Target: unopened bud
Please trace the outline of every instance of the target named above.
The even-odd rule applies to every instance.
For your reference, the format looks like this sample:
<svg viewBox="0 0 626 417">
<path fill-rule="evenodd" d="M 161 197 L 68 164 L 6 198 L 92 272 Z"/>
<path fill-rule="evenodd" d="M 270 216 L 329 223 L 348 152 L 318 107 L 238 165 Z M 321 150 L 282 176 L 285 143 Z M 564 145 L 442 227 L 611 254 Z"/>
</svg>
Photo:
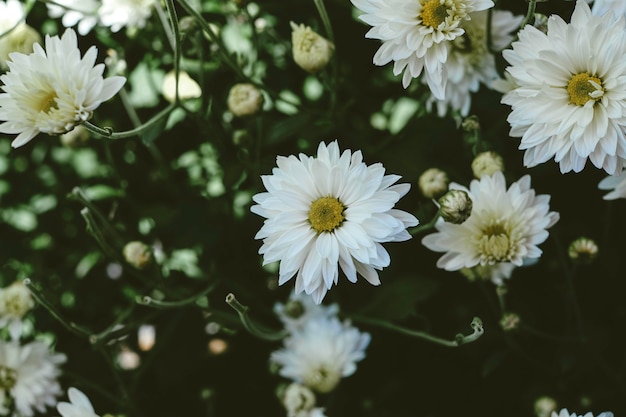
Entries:
<svg viewBox="0 0 626 417">
<path fill-rule="evenodd" d="M 315 73 L 323 69 L 329 62 L 333 54 L 334 46 L 331 42 L 315 32 L 309 27 L 302 24 L 298 25 L 293 22 L 290 23 L 292 30 L 292 47 L 293 57 L 296 64 L 309 73 Z"/>
<path fill-rule="evenodd" d="M 534 19 L 533 26 L 545 34 L 548 30 L 548 18 L 546 15 L 539 13 L 535 13 L 534 15 Z"/>
<path fill-rule="evenodd" d="M 70 131 L 59 136 L 61 144 L 67 147 L 72 148 L 79 148 L 87 142 L 90 137 L 90 132 L 86 128 L 81 125 L 77 125 Z"/>
<path fill-rule="evenodd" d="M 305 312 L 305 308 L 303 304 L 299 300 L 295 300 L 289 299 L 284 306 L 284 312 L 285 316 L 290 317 L 288 318 L 296 319 L 302 316 Z"/>
<path fill-rule="evenodd" d="M 131 265 L 138 269 L 143 269 L 151 263 L 152 259 L 152 253 L 150 249 L 147 245 L 142 242 L 136 241 L 131 241 L 124 246 L 123 250 L 123 254 L 126 261 Z"/>
<path fill-rule="evenodd" d="M 475 131 L 480 129 L 480 125 L 478 117 L 474 116 L 470 116 L 465 118 L 462 122 L 461 126 L 464 131 L 468 132 Z"/>
<path fill-rule="evenodd" d="M 0 290 L 0 317 L 7 317 L 10 319 L 14 319 L 21 320 L 24 315 L 33 308 L 35 304 L 30 291 L 24 284 L 22 281 L 16 281 L 9 286 Z"/>
<path fill-rule="evenodd" d="M 500 321 L 500 326 L 501 326 L 503 330 L 508 331 L 514 330 L 518 328 L 521 321 L 520 316 L 514 313 L 505 313 L 502 317 Z"/>
<path fill-rule="evenodd" d="M 474 176 L 479 179 L 483 176 L 487 175 L 490 176 L 496 172 L 504 172 L 504 161 L 502 157 L 497 153 L 492 151 L 487 151 L 478 154 L 472 162 L 471 167 Z"/>
<path fill-rule="evenodd" d="M 179 71 L 178 84 L 178 96 L 180 100 L 184 100 L 188 99 L 197 98 L 202 95 L 202 91 L 198 83 L 194 80 L 184 71 Z M 166 100 L 172 103 L 176 101 L 176 78 L 175 71 L 172 70 L 166 74 L 163 80 L 162 87 L 162 93 Z"/>
<path fill-rule="evenodd" d="M 577 263 L 584 264 L 588 264 L 594 261 L 598 254 L 599 249 L 596 243 L 591 239 L 584 237 L 580 237 L 572 242 L 569 246 L 568 250 L 568 254 L 571 260 Z"/>
<path fill-rule="evenodd" d="M 234 85 L 231 89 L 228 96 L 227 103 L 229 110 L 237 117 L 243 117 L 252 115 L 258 112 L 261 108 L 263 104 L 263 96 L 259 90 L 254 85 L 245 83 Z"/>
<path fill-rule="evenodd" d="M 552 398 L 547 396 L 542 396 L 535 401 L 534 406 L 534 410 L 536 417 L 550 417 L 552 413 L 557 410 L 557 405 L 556 401 Z"/>
<path fill-rule="evenodd" d="M 285 390 L 283 396 L 283 404 L 289 415 L 298 415 L 302 412 L 306 412 L 312 409 L 316 403 L 316 398 L 314 392 L 309 388 L 303 385 L 296 383 L 291 383 Z"/>
<path fill-rule="evenodd" d="M 42 43 L 41 37 L 37 31 L 25 23 L 19 23 L 12 31 L 0 38 L 0 68 L 7 69 L 6 61 L 10 59 L 9 54 L 13 52 L 17 52 L 25 54 L 29 54 L 33 52 L 33 47 L 34 43 Z"/>
<path fill-rule="evenodd" d="M 423 195 L 427 198 L 436 198 L 447 192 L 449 180 L 447 174 L 443 171 L 437 168 L 430 168 L 422 173 L 418 180 L 418 185 Z"/>
<path fill-rule="evenodd" d="M 450 190 L 438 200 L 440 206 L 439 213 L 444 221 L 455 224 L 461 224 L 471 215 L 473 204 L 467 192 L 460 190 Z"/>
</svg>

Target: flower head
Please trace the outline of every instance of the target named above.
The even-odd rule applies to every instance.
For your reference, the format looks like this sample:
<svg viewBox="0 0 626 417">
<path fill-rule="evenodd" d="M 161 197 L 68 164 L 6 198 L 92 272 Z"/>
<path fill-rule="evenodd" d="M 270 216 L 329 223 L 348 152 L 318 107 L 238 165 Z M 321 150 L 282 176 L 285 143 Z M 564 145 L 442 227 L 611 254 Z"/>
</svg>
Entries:
<svg viewBox="0 0 626 417">
<path fill-rule="evenodd" d="M 396 76 L 404 72 L 402 80 L 404 88 L 408 87 L 412 79 L 420 76 L 425 67 L 425 79 L 434 97 L 441 100 L 445 98 L 447 76 L 446 63 L 448 56 L 449 43 L 465 33 L 461 23 L 471 18 L 470 13 L 487 9 L 495 5 L 491 0 L 350 0 L 354 5 L 365 13 L 358 18 L 373 27 L 367 32 L 366 37 L 381 40 L 383 43 L 374 56 L 374 64 L 383 66 L 394 60 L 393 72 Z"/>
<path fill-rule="evenodd" d="M 471 164 L 471 166 L 474 177 L 479 178 L 485 175 L 491 175 L 498 171 L 504 171 L 504 161 L 502 157 L 498 153 L 491 151 L 486 151 L 478 154 L 474 159 Z"/>
<path fill-rule="evenodd" d="M 469 190 L 457 184 L 451 184 L 450 189 L 461 189 L 467 191 L 473 201 L 472 215 L 461 225 L 442 222 L 438 222 L 436 226 L 438 231 L 423 238 L 422 243 L 431 250 L 445 253 L 437 262 L 437 267 L 450 271 L 487 265 L 491 266 L 506 262 L 520 267 L 527 259 L 539 258 L 542 252 L 537 246 L 548 238 L 547 229 L 559 220 L 559 213 L 549 212 L 549 195 L 535 195 L 535 191 L 530 188 L 530 176 L 524 176 L 507 189 L 502 172 L 497 172 L 491 176 L 484 176 L 479 180 L 472 180 Z"/>
<path fill-rule="evenodd" d="M 72 27 L 76 26 L 78 33 L 83 36 L 89 33 L 95 27 L 99 20 L 98 15 L 98 10 L 100 7 L 100 2 L 97 0 L 56 0 L 53 2 L 47 2 L 48 13 L 50 17 L 55 18 L 62 17 L 61 21 L 64 27 Z"/>
<path fill-rule="evenodd" d="M 466 191 L 455 189 L 449 191 L 438 200 L 440 206 L 439 211 L 442 219 L 447 222 L 457 224 L 462 224 L 471 215 L 473 203 Z"/>
<path fill-rule="evenodd" d="M 103 79 L 104 64 L 94 65 L 97 54 L 96 46 L 92 46 L 82 58 L 77 45 L 77 38 L 73 29 L 67 29 L 61 38 L 45 36 L 46 51 L 39 44 L 35 44 L 33 53 L 28 55 L 14 53 L 10 54 L 12 62 L 8 62 L 9 72 L 0 77 L 3 93 L 0 93 L 0 120 L 4 121 L 0 126 L 0 133 L 19 134 L 12 142 L 13 147 L 23 146 L 41 132 L 53 135 L 65 133 L 71 130 L 77 125 L 90 119 L 95 109 L 103 102 L 109 99 L 120 90 L 125 81 L 124 77 L 117 76 Z"/>
<path fill-rule="evenodd" d="M 0 289 L 0 328 L 8 326 L 12 339 L 16 340 L 21 336 L 22 326 L 22 318 L 33 308 L 35 304 L 30 292 L 22 281 L 16 281 L 8 287 Z"/>
<path fill-rule="evenodd" d="M 62 417 L 99 417 L 95 412 L 89 399 L 83 392 L 71 386 L 68 390 L 68 395 L 70 402 L 59 402 L 56 406 L 57 410 Z"/>
<path fill-rule="evenodd" d="M 302 24 L 298 25 L 291 21 L 292 35 L 292 51 L 294 60 L 296 64 L 306 71 L 311 73 L 315 73 L 326 67 L 332 56 L 334 49 L 334 45 L 329 41 L 315 32 L 309 27 Z"/>
<path fill-rule="evenodd" d="M 603 199 L 608 200 L 612 200 L 620 198 L 626 198 L 626 169 L 617 175 L 612 175 L 605 178 L 598 183 L 598 188 L 602 190 L 612 190 L 607 194 L 603 196 Z"/>
<path fill-rule="evenodd" d="M 240 83 L 234 85 L 230 90 L 227 100 L 227 104 L 230 111 L 237 117 L 244 117 L 252 115 L 260 111 L 264 101 L 263 96 L 259 90 L 253 84 L 245 83 Z"/>
<path fill-rule="evenodd" d="M 279 286 L 296 276 L 295 291 L 311 294 L 318 305 L 332 285 L 337 283 L 340 267 L 350 282 L 356 282 L 358 273 L 373 285 L 380 285 L 377 271 L 389 265 L 391 259 L 381 243 L 407 240 L 411 238 L 405 228 L 417 225 L 419 221 L 412 215 L 392 207 L 410 190 L 410 184 L 395 184 L 401 177 L 396 175 L 386 175 L 382 164 L 365 165 L 362 160 L 362 152 L 345 150 L 341 155 L 336 141 L 329 144 L 320 143 L 316 158 L 303 155 L 277 158 L 277 165 L 272 174 L 261 177 L 268 192 L 256 194 L 252 199 L 258 204 L 251 207 L 251 211 L 267 219 L 255 238 L 264 240 L 259 252 L 264 255 L 264 264 L 280 261 Z"/>
<path fill-rule="evenodd" d="M 316 304 L 310 296 L 302 293 L 298 294 L 293 293 L 285 304 L 279 303 L 275 304 L 274 311 L 285 326 L 285 329 L 291 332 L 302 328 L 305 323 L 317 317 L 333 317 L 337 315 L 340 307 L 336 304 L 328 305 Z"/>
<path fill-rule="evenodd" d="M 0 0 L 0 69 L 8 69 L 6 61 L 9 59 L 9 54 L 13 52 L 30 53 L 33 51 L 33 44 L 37 42 L 41 42 L 41 37 L 38 32 L 24 22 L 25 14 L 24 5 L 18 0 L 8 0 L 4 1 Z"/>
<path fill-rule="evenodd" d="M 592 14 L 599 16 L 602 16 L 609 12 L 611 12 L 618 16 L 626 16 L 626 3 L 622 0 L 594 0 L 592 7 Z"/>
<path fill-rule="evenodd" d="M 188 73 L 180 70 L 178 78 L 178 96 L 180 100 L 184 100 L 188 99 L 197 98 L 203 94 L 200 86 L 195 80 L 190 77 Z M 162 93 L 166 100 L 172 103 L 176 101 L 176 78 L 175 71 L 172 70 L 166 74 L 163 80 L 162 87 Z"/>
<path fill-rule="evenodd" d="M 418 182 L 419 189 L 426 198 L 435 198 L 444 194 L 448 189 L 449 180 L 446 172 L 437 168 L 429 168 L 420 175 Z"/>
<path fill-rule="evenodd" d="M 570 414 L 568 410 L 565 408 L 560 410 L 560 412 L 553 411 L 551 415 L 551 417 L 594 417 L 592 413 L 590 412 L 587 413 L 583 415 L 579 415 L 575 413 Z M 600 414 L 596 417 L 613 417 L 613 413 L 611 412 L 604 412 Z"/>
<path fill-rule="evenodd" d="M 145 26 L 152 13 L 152 8 L 157 0 L 102 0 L 102 5 L 98 11 L 99 20 L 105 26 L 110 27 L 111 31 L 117 32 L 124 27 L 141 29 Z"/>
<path fill-rule="evenodd" d="M 510 65 L 507 70 L 517 86 L 503 97 L 502 102 L 511 106 L 512 111 L 508 118 L 511 127 L 510 136 L 521 137 L 519 148 L 525 150 L 524 165 L 531 167 L 547 161 L 552 158 L 559 163 L 561 172 L 581 172 L 588 158 L 596 167 L 603 169 L 610 174 L 620 173 L 626 157 L 626 62 L 622 59 L 626 52 L 626 24 L 624 18 L 619 19 L 611 14 L 601 17 L 592 15 L 588 5 L 582 0 L 578 0 L 570 23 L 566 24 L 558 15 L 549 17 L 547 34 L 529 25 L 519 32 L 519 41 L 513 43 L 513 49 L 504 51 L 503 55 Z"/>
</svg>

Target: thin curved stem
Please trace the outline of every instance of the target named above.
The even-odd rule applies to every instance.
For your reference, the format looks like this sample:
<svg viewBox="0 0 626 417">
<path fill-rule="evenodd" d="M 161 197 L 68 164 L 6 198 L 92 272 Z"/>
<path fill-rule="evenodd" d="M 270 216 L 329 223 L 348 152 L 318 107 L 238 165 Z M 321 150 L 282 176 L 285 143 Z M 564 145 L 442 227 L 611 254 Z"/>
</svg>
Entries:
<svg viewBox="0 0 626 417">
<path fill-rule="evenodd" d="M 163 118 L 167 116 L 177 107 L 177 103 L 172 103 L 162 110 L 142 125 L 130 130 L 121 132 L 114 132 L 110 127 L 101 128 L 87 121 L 82 125 L 92 133 L 108 139 L 121 139 L 138 136 L 145 131 L 160 122 Z"/>
<path fill-rule="evenodd" d="M 148 296 L 136 296 L 136 303 L 142 305 L 152 307 L 159 309 L 166 309 L 182 307 L 195 303 L 198 299 L 210 293 L 215 287 L 215 283 L 211 283 L 207 288 L 203 290 L 199 293 L 178 301 L 168 301 L 156 300 Z"/>
<path fill-rule="evenodd" d="M 272 331 L 267 329 L 263 329 L 258 326 L 249 318 L 248 313 L 249 308 L 241 304 L 231 292 L 226 297 L 226 301 L 232 308 L 236 310 L 243 325 L 250 334 L 264 340 L 275 341 L 283 339 L 287 334 L 287 332 L 283 330 L 277 331 Z"/>
</svg>

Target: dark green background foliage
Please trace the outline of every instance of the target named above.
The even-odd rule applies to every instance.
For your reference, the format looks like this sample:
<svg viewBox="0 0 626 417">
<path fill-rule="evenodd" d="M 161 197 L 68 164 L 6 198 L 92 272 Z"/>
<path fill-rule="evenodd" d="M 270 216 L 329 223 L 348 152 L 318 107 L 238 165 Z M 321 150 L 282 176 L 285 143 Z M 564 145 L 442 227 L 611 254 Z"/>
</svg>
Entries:
<svg viewBox="0 0 626 417">
<path fill-rule="evenodd" d="M 436 269 L 437 255 L 422 247 L 419 236 L 403 244 L 387 244 L 393 263 L 381 273 L 382 286 L 373 288 L 363 280 L 351 285 L 343 276 L 324 301 L 338 303 L 344 316 L 360 315 L 384 320 L 451 339 L 458 333 L 469 333 L 473 316 L 483 319 L 486 334 L 476 342 L 457 348 L 447 348 L 358 322 L 354 324 L 373 335 L 365 360 L 334 392 L 319 399 L 329 416 L 401 417 L 424 416 L 532 416 L 535 398 L 547 394 L 574 412 L 612 410 L 617 416 L 625 413 L 626 384 L 624 246 L 624 201 L 605 202 L 596 184 L 606 175 L 590 166 L 582 173 L 562 175 L 553 161 L 532 169 L 523 168 L 517 139 L 508 138 L 508 107 L 500 104 L 500 94 L 483 88 L 473 99 L 472 113 L 481 121 L 483 140 L 473 147 L 451 117 L 442 120 L 425 113 L 426 88 L 415 80 L 407 91 L 388 66 L 374 67 L 372 57 L 380 43 L 363 38 L 368 27 L 356 20 L 348 0 L 328 0 L 326 4 L 335 34 L 336 52 L 332 66 L 317 76 L 309 76 L 291 61 L 289 21 L 308 24 L 320 33 L 325 32 L 312 0 L 258 2 L 254 18 L 265 18 L 268 27 L 248 39 L 254 53 L 230 56 L 268 88 L 267 102 L 274 104 L 257 116 L 243 120 L 225 118 L 228 90 L 240 79 L 195 25 L 184 34 L 182 67 L 201 83 L 204 95 L 176 113 L 178 117 L 139 138 L 109 140 L 92 138 L 82 149 L 64 148 L 56 137 L 41 135 L 24 147 L 11 151 L 8 137 L 0 137 L 0 277 L 2 285 L 29 276 L 52 305 L 66 318 L 98 334 L 120 319 L 127 327 L 116 335 L 128 334 L 124 341 L 91 345 L 87 339 L 67 330 L 40 305 L 34 312 L 36 329 L 56 336 L 56 349 L 68 355 L 62 379 L 64 387 L 76 386 L 88 394 L 100 415 L 108 412 L 136 416 L 271 416 L 285 415 L 275 391 L 285 381 L 270 369 L 268 357 L 281 343 L 260 341 L 247 334 L 224 299 L 232 291 L 249 308 L 252 318 L 270 328 L 280 328 L 271 307 L 286 300 L 294 282 L 276 289 L 276 273 L 262 268 L 255 235 L 263 219 L 249 212 L 250 196 L 262 190 L 260 175 L 270 173 L 277 155 L 314 154 L 318 143 L 338 139 L 341 149 L 362 150 L 366 163 L 382 162 L 389 173 L 399 174 L 414 187 L 398 205 L 427 223 L 435 212 L 432 202 L 420 195 L 416 180 L 425 169 L 435 166 L 447 171 L 453 181 L 467 185 L 472 178 L 470 163 L 476 151 L 493 148 L 504 156 L 509 183 L 528 173 L 538 194 L 551 194 L 551 208 L 562 216 L 541 247 L 545 253 L 536 265 L 517 269 L 508 283 L 507 310 L 521 315 L 522 328 L 504 333 L 494 284 L 468 281 L 459 274 Z M 136 37 L 100 29 L 79 40 L 83 52 L 90 44 L 98 44 L 101 63 L 111 47 L 127 60 L 129 71 L 145 66 L 126 86 L 134 102 L 147 101 L 135 110 L 144 122 L 168 104 L 158 93 L 160 76 L 173 67 L 173 55 L 155 15 Z M 136 328 L 141 323 L 155 324 L 157 343 L 151 351 L 141 353 L 141 366 L 134 370 L 111 369 L 104 357 L 116 357 L 121 343 L 137 351 Z M 204 0 L 202 14 L 208 22 L 251 34 L 252 17 L 234 3 Z M 124 262 L 121 251 L 125 241 L 140 240 L 163 249 L 160 264 L 139 272 Z M 119 131 L 134 127 L 118 96 L 98 109 L 92 123 Z M 574 268 L 567 257 L 567 245 L 578 236 L 592 237 L 600 246 L 600 257 L 591 265 Z M 180 308 L 162 309 L 138 305 L 135 297 L 147 295 L 169 301 L 185 299 L 213 285 L 208 297 Z M 81 212 L 86 203 L 70 195 L 76 186 L 84 191 L 105 241 L 105 249 L 91 236 Z M 52 33 L 63 28 L 47 18 L 44 5 L 37 3 L 27 21 Z M 568 21 L 574 2 L 554 0 L 538 4 L 539 13 L 559 13 Z M 208 341 L 217 337 L 229 343 L 226 353 L 214 355 L 207 350 Z M 523 15 L 526 2 L 507 0 L 497 6 Z M 295 110 L 275 100 L 280 91 L 301 103 Z M 304 81 L 322 86 L 322 97 L 304 93 Z M 208 322 L 221 323 L 223 330 L 213 337 L 203 330 Z M 112 263 L 124 267 L 119 280 L 107 277 Z M 578 327 L 573 298 L 577 298 L 584 321 Z M 132 402 L 124 401 L 120 380 Z M 380 122 L 375 129 L 370 122 L 374 113 Z M 206 185 L 222 183 L 222 193 Z M 568 273 L 576 294 L 570 292 Z"/>
</svg>

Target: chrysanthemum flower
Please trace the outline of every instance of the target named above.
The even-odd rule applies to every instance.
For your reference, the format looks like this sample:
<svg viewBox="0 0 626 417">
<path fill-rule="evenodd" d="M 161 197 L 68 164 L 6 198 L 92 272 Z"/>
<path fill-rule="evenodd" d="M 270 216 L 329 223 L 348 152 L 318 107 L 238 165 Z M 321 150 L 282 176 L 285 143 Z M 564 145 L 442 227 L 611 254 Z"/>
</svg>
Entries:
<svg viewBox="0 0 626 417">
<path fill-rule="evenodd" d="M 560 412 L 553 411 L 551 417 L 594 417 L 592 413 L 590 412 L 587 413 L 583 415 L 579 415 L 575 413 L 570 414 L 568 410 L 564 408 L 560 410 Z M 613 417 L 613 413 L 611 412 L 604 412 L 600 414 L 596 417 Z"/>
<path fill-rule="evenodd" d="M 22 318 L 33 308 L 35 304 L 31 294 L 27 287 L 20 281 L 16 281 L 8 287 L 0 289 L 0 328 L 8 327 L 12 339 L 16 340 L 20 338 L 22 331 Z"/>
<path fill-rule="evenodd" d="M 535 195 L 535 191 L 530 188 L 530 176 L 526 175 L 507 189 L 504 177 L 500 171 L 490 176 L 484 176 L 479 180 L 472 180 L 469 189 L 454 183 L 450 185 L 450 189 L 459 189 L 467 191 L 473 201 L 473 210 L 469 218 L 462 224 L 452 224 L 441 221 L 435 225 L 438 231 L 423 238 L 422 243 L 431 250 L 445 253 L 437 262 L 437 267 L 450 271 L 481 266 L 509 263 L 520 267 L 528 259 L 539 258 L 542 252 L 537 246 L 548 238 L 548 229 L 560 219 L 558 213 L 549 211 L 549 195 Z"/>
<path fill-rule="evenodd" d="M 12 398 L 18 415 L 25 417 L 32 417 L 36 411 L 41 413 L 45 412 L 47 406 L 54 406 L 56 402 L 56 397 L 61 394 L 61 389 L 57 379 L 60 373 L 58 366 L 66 361 L 65 355 L 51 352 L 46 344 L 37 341 L 22 345 L 15 341 L 11 342 L 0 341 L 0 414 L 6 415 L 8 411 L 4 406 L 7 395 Z"/>
<path fill-rule="evenodd" d="M 420 76 L 425 67 L 425 79 L 433 95 L 442 101 L 445 97 L 447 74 L 445 63 L 448 57 L 449 43 L 465 32 L 461 25 L 463 21 L 470 19 L 470 13 L 487 9 L 495 5 L 491 0 L 350 0 L 356 7 L 365 13 L 358 18 L 373 27 L 367 32 L 366 37 L 381 40 L 383 43 L 374 56 L 374 64 L 383 66 L 394 60 L 394 75 L 403 74 L 402 81 L 404 88 L 408 87 L 412 79 Z"/>
<path fill-rule="evenodd" d="M 391 259 L 381 243 L 407 240 L 411 238 L 405 228 L 417 225 L 418 221 L 412 214 L 392 208 L 410 189 L 410 184 L 394 184 L 402 177 L 395 175 L 386 175 L 383 166 L 379 163 L 368 166 L 362 160 L 361 151 L 352 152 L 346 149 L 341 155 L 337 141 L 328 144 L 320 143 L 316 158 L 303 155 L 276 158 L 278 167 L 273 169 L 273 173 L 262 177 L 267 192 L 257 194 L 252 199 L 258 204 L 251 207 L 251 211 L 267 219 L 255 238 L 264 240 L 259 252 L 264 255 L 264 264 L 280 261 L 279 285 L 283 284 L 296 275 L 295 291 L 310 294 L 318 305 L 332 285 L 337 283 L 340 266 L 350 282 L 356 282 L 358 273 L 373 285 L 380 285 L 377 271 L 389 265 Z"/>
<path fill-rule="evenodd" d="M 600 181 L 598 188 L 602 190 L 613 190 L 603 196 L 603 199 L 608 200 L 612 200 L 620 198 L 626 198 L 626 169 L 618 175 L 609 176 Z"/>
<path fill-rule="evenodd" d="M 513 107 L 508 119 L 511 126 L 510 134 L 514 137 L 521 137 L 519 148 L 525 150 L 524 163 L 529 168 L 553 158 L 559 163 L 561 172 L 581 172 L 588 158 L 596 167 L 604 169 L 608 174 L 618 174 L 622 169 L 626 155 L 626 62 L 623 58 L 626 53 L 626 26 L 624 18 L 618 18 L 611 14 L 601 17 L 592 15 L 588 6 L 584 1 L 578 0 L 569 25 L 556 15 L 549 17 L 547 34 L 529 25 L 519 32 L 519 42 L 513 43 L 513 49 L 504 51 L 503 56 L 511 65 L 507 69 L 517 87 L 503 96 L 502 102 Z"/>
<path fill-rule="evenodd" d="M 4 1 L 0 0 L 0 69 L 5 70 L 8 68 L 6 62 L 9 58 L 9 54 L 13 52 L 30 53 L 33 49 L 34 42 L 41 42 L 41 38 L 38 32 L 23 21 L 25 16 L 24 5 L 18 0 L 8 0 Z"/>
<path fill-rule="evenodd" d="M 71 386 L 68 390 L 68 395 L 70 402 L 59 402 L 56 406 L 57 410 L 62 417 L 99 417 L 95 412 L 93 407 L 88 397 L 83 392 Z"/>
<path fill-rule="evenodd" d="M 285 327 L 285 329 L 291 332 L 302 328 L 305 323 L 315 318 L 322 317 L 334 317 L 338 314 L 339 308 L 338 304 L 324 305 L 315 303 L 311 297 L 302 293 L 298 294 L 292 293 L 286 304 L 276 303 L 274 307 L 274 311 Z"/>
<path fill-rule="evenodd" d="M 331 391 L 335 388 L 342 378 L 352 375 L 356 370 L 356 363 L 365 357 L 365 351 L 370 341 L 370 334 L 362 333 L 347 322 L 341 322 L 336 318 L 319 317 L 308 321 L 304 324 L 303 328 L 292 333 L 284 341 L 284 348 L 272 353 L 271 361 L 281 366 L 279 373 L 284 377 L 307 386 L 320 393 L 326 393 Z"/>
<path fill-rule="evenodd" d="M 4 121 L 0 126 L 0 133 L 19 134 L 12 142 L 13 147 L 23 146 L 41 132 L 53 135 L 63 134 L 71 130 L 77 125 L 90 119 L 95 109 L 103 102 L 114 96 L 122 87 L 126 79 L 119 76 L 103 79 L 104 64 L 94 65 L 97 54 L 96 46 L 92 46 L 82 58 L 77 45 L 77 38 L 73 29 L 67 29 L 61 38 L 45 36 L 46 51 L 38 43 L 34 47 L 34 53 L 27 55 L 13 52 L 10 56 L 12 61 L 8 63 L 10 71 L 0 77 L 3 93 L 0 93 L 0 120 Z"/>
<path fill-rule="evenodd" d="M 97 0 L 55 0 L 54 3 L 50 2 L 46 3 L 48 9 L 48 13 L 51 18 L 57 18 L 61 17 L 61 21 L 64 27 L 72 27 L 76 26 L 79 34 L 84 36 L 90 32 L 95 27 L 99 20 L 98 15 L 98 10 L 100 7 L 100 2 Z"/>
<path fill-rule="evenodd" d="M 102 5 L 98 12 L 99 18 L 102 24 L 109 27 L 113 32 L 117 32 L 124 27 L 135 28 L 143 28 L 151 15 L 153 6 L 157 0 L 102 0 Z"/>
</svg>

